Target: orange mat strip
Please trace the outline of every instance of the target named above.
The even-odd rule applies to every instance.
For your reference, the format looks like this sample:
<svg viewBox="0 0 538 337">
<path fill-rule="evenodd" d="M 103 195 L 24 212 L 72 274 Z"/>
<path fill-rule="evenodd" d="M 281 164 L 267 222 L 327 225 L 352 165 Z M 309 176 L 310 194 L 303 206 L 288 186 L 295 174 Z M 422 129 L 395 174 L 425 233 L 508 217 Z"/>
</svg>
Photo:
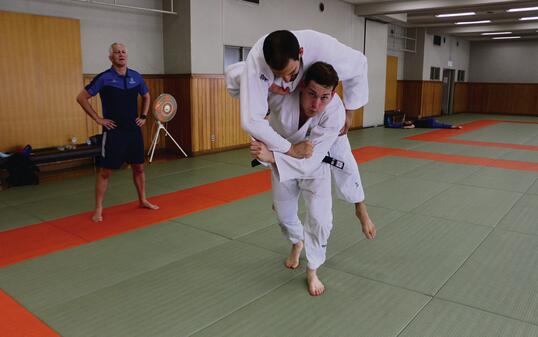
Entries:
<svg viewBox="0 0 538 337">
<path fill-rule="evenodd" d="M 396 156 L 445 162 L 469 165 L 474 165 L 518 170 L 538 172 L 538 163 L 517 161 L 497 159 L 483 158 L 467 156 L 434 153 L 422 151 L 407 150 L 403 149 L 369 146 L 352 151 L 360 164 L 363 154 L 366 154 L 366 161 L 371 160 L 370 157 L 375 159 L 387 156 Z"/>
<path fill-rule="evenodd" d="M 29 312 L 12 298 L 0 289 L 0 336 L 5 337 L 59 337 L 61 336 L 49 327 Z"/>
<path fill-rule="evenodd" d="M 138 202 L 129 203 L 106 208 L 103 215 L 105 220 L 99 223 L 95 223 L 90 220 L 92 212 L 88 212 L 36 224 L 3 232 L 0 232 L 0 267 L 16 263 L 34 257 L 40 256 L 133 230 L 230 202 L 270 190 L 271 186 L 269 169 L 258 172 L 211 183 L 196 187 L 152 197 L 151 201 L 160 206 L 159 211 L 137 208 Z"/>
</svg>

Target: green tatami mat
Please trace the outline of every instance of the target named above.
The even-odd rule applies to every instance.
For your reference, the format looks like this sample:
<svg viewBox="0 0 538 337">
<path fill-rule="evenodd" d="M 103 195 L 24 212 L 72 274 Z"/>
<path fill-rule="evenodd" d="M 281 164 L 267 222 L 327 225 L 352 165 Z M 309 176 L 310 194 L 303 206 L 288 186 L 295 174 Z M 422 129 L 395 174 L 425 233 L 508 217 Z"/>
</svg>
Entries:
<svg viewBox="0 0 538 337">
<path fill-rule="evenodd" d="M 456 185 L 436 196 L 422 205 L 412 211 L 415 212 L 428 215 L 435 216 L 457 221 L 463 221 L 475 224 L 491 226 L 495 226 L 522 195 L 521 193 L 467 186 Z"/>
<path fill-rule="evenodd" d="M 45 182 L 38 185 L 18 186 L 12 187 L 0 192 L 0 202 L 1 202 L 7 205 L 19 205 L 25 203 L 49 199 L 52 198 L 78 194 L 78 193 L 93 190 L 95 183 L 95 175 L 87 176 L 61 180 Z"/>
<path fill-rule="evenodd" d="M 538 178 L 537 180 L 529 189 L 526 193 L 531 194 L 538 194 Z"/>
<path fill-rule="evenodd" d="M 362 167 L 359 167 L 360 174 L 363 187 L 373 185 L 392 178 L 395 176 L 393 175 L 374 171 L 370 171 Z M 334 184 L 332 185 L 333 192 L 335 191 Z"/>
<path fill-rule="evenodd" d="M 498 227 L 503 229 L 538 235 L 538 195 L 527 194 L 520 199 L 518 201 L 506 216 L 502 220 L 499 224 Z"/>
<path fill-rule="evenodd" d="M 272 208 L 272 196 L 271 192 L 266 192 L 261 194 L 246 198 L 182 217 L 174 219 L 173 221 L 191 226 L 230 238 L 235 238 L 277 223 L 276 215 Z"/>
<path fill-rule="evenodd" d="M 334 219 L 333 226 L 327 247 L 327 258 L 357 242 L 364 239 L 359 222 L 354 215 L 354 206 L 347 204 L 334 207 Z M 275 224 L 245 236 L 238 238 L 239 241 L 245 242 L 255 246 L 270 250 L 283 256 L 288 256 L 292 245 L 282 233 L 279 225 Z M 404 213 L 374 206 L 368 206 L 369 214 L 372 220 L 376 225 L 378 229 L 393 221 Z M 301 214 L 299 218 L 304 219 L 304 214 Z M 300 263 L 305 263 L 305 260 Z"/>
<path fill-rule="evenodd" d="M 230 242 L 132 278 L 65 303 L 37 312 L 38 317 L 63 336 L 128 337 L 137 337 L 186 336 L 211 324 L 249 303 L 286 283 L 303 272 L 302 270 L 291 271 L 283 267 L 279 255 L 238 242 Z"/>
<path fill-rule="evenodd" d="M 312 297 L 308 295 L 304 276 L 297 277 L 292 281 L 210 326 L 193 335 L 197 337 L 210 336 L 250 337 L 254 336 L 273 337 L 292 336 L 297 337 L 358 336 L 395 337 L 430 299 L 426 296 L 361 278 L 327 268 L 321 267 L 320 278 L 326 285 L 326 293 L 319 297 Z"/>
<path fill-rule="evenodd" d="M 483 187 L 518 192 L 526 192 L 528 189 L 535 181 L 538 177 L 538 172 L 531 172 L 527 171 L 513 170 L 489 167 L 485 167 L 458 181 L 457 184 Z"/>
<path fill-rule="evenodd" d="M 436 195 L 447 189 L 450 185 L 446 183 L 423 180 L 397 177 L 365 188 L 366 199 L 368 204 L 404 211 L 410 211 Z"/>
<path fill-rule="evenodd" d="M 44 221 L 50 220 L 93 210 L 95 207 L 95 202 L 94 191 L 87 191 L 72 195 L 59 196 L 42 200 L 29 202 L 20 205 L 17 207 L 26 209 L 27 213 Z M 113 198 L 105 197 L 105 203 L 111 202 Z"/>
<path fill-rule="evenodd" d="M 383 173 L 393 175 L 401 175 L 407 173 L 407 172 L 416 170 L 418 168 L 431 163 L 431 161 L 427 160 L 407 158 L 403 157 L 391 156 L 387 156 L 371 161 L 365 163 L 360 165 L 360 170 L 366 170 L 372 172 Z"/>
<path fill-rule="evenodd" d="M 237 165 L 246 167 L 251 168 L 251 163 L 252 159 L 250 155 L 249 149 L 250 148 L 246 147 L 241 149 L 221 152 L 207 155 L 202 158 L 214 162 L 224 163 Z"/>
<path fill-rule="evenodd" d="M 441 298 L 468 305 L 538 325 L 538 267 L 538 236 L 505 231 L 496 229 L 486 240 L 464 265 L 447 283 L 437 295 Z"/>
<path fill-rule="evenodd" d="M 510 151 L 500 156 L 499 159 L 528 162 L 538 163 L 538 151 L 519 150 L 511 149 L 510 150 Z"/>
<path fill-rule="evenodd" d="M 418 145 L 411 150 L 446 154 L 450 154 L 455 155 L 475 157 L 496 159 L 509 151 L 509 150 L 501 148 L 493 147 L 478 146 L 459 144 L 446 143 L 434 142 L 423 142 Z"/>
<path fill-rule="evenodd" d="M 146 163 L 145 168 L 146 178 L 156 178 L 158 177 L 181 172 L 198 169 L 215 165 L 215 162 L 208 160 L 209 156 L 203 156 L 201 157 L 197 157 L 181 158 L 177 160 L 172 160 L 161 162 Z"/>
<path fill-rule="evenodd" d="M 522 322 L 476 309 L 445 301 L 434 299 L 419 314 L 414 320 L 398 337 L 538 337 L 538 326 Z"/>
<path fill-rule="evenodd" d="M 42 221 L 40 219 L 34 216 L 27 213 L 25 208 L 19 208 L 16 206 L 0 206 L 0 232 L 16 228 L 22 227 L 28 225 L 37 223 Z"/>
<path fill-rule="evenodd" d="M 430 164 L 422 166 L 416 169 L 402 175 L 403 178 L 407 178 L 452 183 L 468 176 L 481 168 L 478 166 L 466 165 L 438 162 L 431 162 Z"/>
<path fill-rule="evenodd" d="M 63 251 L 18 263 L 2 269 L 0 273 L 0 287 L 30 310 L 39 310 L 66 302 L 157 268 L 223 243 L 228 241 L 221 237 L 171 222 L 165 222 L 154 226 L 112 237 Z"/>
<path fill-rule="evenodd" d="M 456 136 L 455 139 L 460 139 L 476 141 L 502 143 L 519 144 L 523 144 L 536 136 L 538 129 L 538 124 L 501 123 L 492 125 Z"/>
<path fill-rule="evenodd" d="M 195 170 L 191 170 L 150 179 L 147 180 L 147 184 L 156 184 L 165 187 L 173 188 L 175 190 L 180 190 L 225 179 L 255 172 L 255 170 L 249 168 L 228 164 L 219 163 L 214 165 L 201 168 Z"/>
<path fill-rule="evenodd" d="M 362 276 L 431 295 L 435 294 L 450 277 L 462 264 L 490 231 L 487 227 L 456 223 L 441 219 L 411 214 L 398 219 L 380 230 L 375 240 L 364 240 L 330 258 L 327 263 L 328 267 L 348 272 L 352 274 Z"/>
<path fill-rule="evenodd" d="M 538 146 L 538 135 L 530 139 L 525 142 L 526 145 L 529 145 Z"/>
</svg>

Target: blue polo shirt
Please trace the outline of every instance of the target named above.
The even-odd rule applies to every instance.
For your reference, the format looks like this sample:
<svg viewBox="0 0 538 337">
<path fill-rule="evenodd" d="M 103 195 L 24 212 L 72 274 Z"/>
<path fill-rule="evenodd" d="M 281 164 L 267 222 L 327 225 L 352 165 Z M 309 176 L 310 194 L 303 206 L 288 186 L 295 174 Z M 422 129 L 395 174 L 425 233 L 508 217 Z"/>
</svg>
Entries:
<svg viewBox="0 0 538 337">
<path fill-rule="evenodd" d="M 100 94 L 102 105 L 103 117 L 112 120 L 116 123 L 116 130 L 130 130 L 139 129 L 135 122 L 138 112 L 138 94 L 143 95 L 147 93 L 148 89 L 141 75 L 137 72 L 131 69 L 127 69 L 125 76 L 119 75 L 112 66 L 111 68 L 97 75 L 85 88 L 88 93 L 93 96 Z"/>
</svg>

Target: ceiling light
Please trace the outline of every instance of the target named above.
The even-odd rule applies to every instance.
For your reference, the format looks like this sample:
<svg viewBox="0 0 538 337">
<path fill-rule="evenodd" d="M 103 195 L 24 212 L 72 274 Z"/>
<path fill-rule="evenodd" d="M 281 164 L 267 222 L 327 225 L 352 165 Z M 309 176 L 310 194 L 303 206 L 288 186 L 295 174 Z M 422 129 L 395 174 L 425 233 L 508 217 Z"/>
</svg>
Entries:
<svg viewBox="0 0 538 337">
<path fill-rule="evenodd" d="M 518 39 L 522 37 L 518 36 L 508 36 L 510 37 L 506 36 L 508 37 L 494 37 L 491 39 Z"/>
<path fill-rule="evenodd" d="M 513 33 L 511 32 L 490 32 L 486 33 L 481 33 L 481 35 L 505 35 Z"/>
<path fill-rule="evenodd" d="M 528 7 L 526 8 L 515 8 L 507 10 L 507 12 L 516 12 L 527 11 L 531 11 L 538 10 L 538 7 Z"/>
<path fill-rule="evenodd" d="M 443 17 L 448 17 L 465 16 L 469 16 L 477 14 L 474 12 L 465 12 L 463 13 L 457 13 L 443 14 L 435 15 L 435 16 L 440 18 Z"/>
<path fill-rule="evenodd" d="M 538 20 L 538 16 L 534 17 L 525 17 L 518 19 L 521 21 L 536 20 Z"/>
<path fill-rule="evenodd" d="M 481 21 L 471 21 L 457 22 L 454 24 L 459 25 L 474 24 L 489 23 L 492 21 L 490 20 L 483 20 Z"/>
</svg>

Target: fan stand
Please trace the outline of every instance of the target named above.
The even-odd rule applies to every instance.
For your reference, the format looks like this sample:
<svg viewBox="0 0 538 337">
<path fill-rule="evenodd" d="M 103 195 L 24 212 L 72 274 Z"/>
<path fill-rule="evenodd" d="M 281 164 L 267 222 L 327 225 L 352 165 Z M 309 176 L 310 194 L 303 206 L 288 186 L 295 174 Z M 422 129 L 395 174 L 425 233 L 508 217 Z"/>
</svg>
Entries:
<svg viewBox="0 0 538 337">
<path fill-rule="evenodd" d="M 185 157 L 189 157 L 181 147 L 170 134 L 167 130 L 165 125 L 163 125 L 159 120 L 155 120 L 158 127 L 148 152 L 148 155 L 150 155 L 149 161 L 151 164 L 153 157 L 156 148 L 160 133 L 161 130 L 163 130 L 166 136 L 170 137 L 170 138 L 178 148 L 182 152 Z"/>
</svg>

